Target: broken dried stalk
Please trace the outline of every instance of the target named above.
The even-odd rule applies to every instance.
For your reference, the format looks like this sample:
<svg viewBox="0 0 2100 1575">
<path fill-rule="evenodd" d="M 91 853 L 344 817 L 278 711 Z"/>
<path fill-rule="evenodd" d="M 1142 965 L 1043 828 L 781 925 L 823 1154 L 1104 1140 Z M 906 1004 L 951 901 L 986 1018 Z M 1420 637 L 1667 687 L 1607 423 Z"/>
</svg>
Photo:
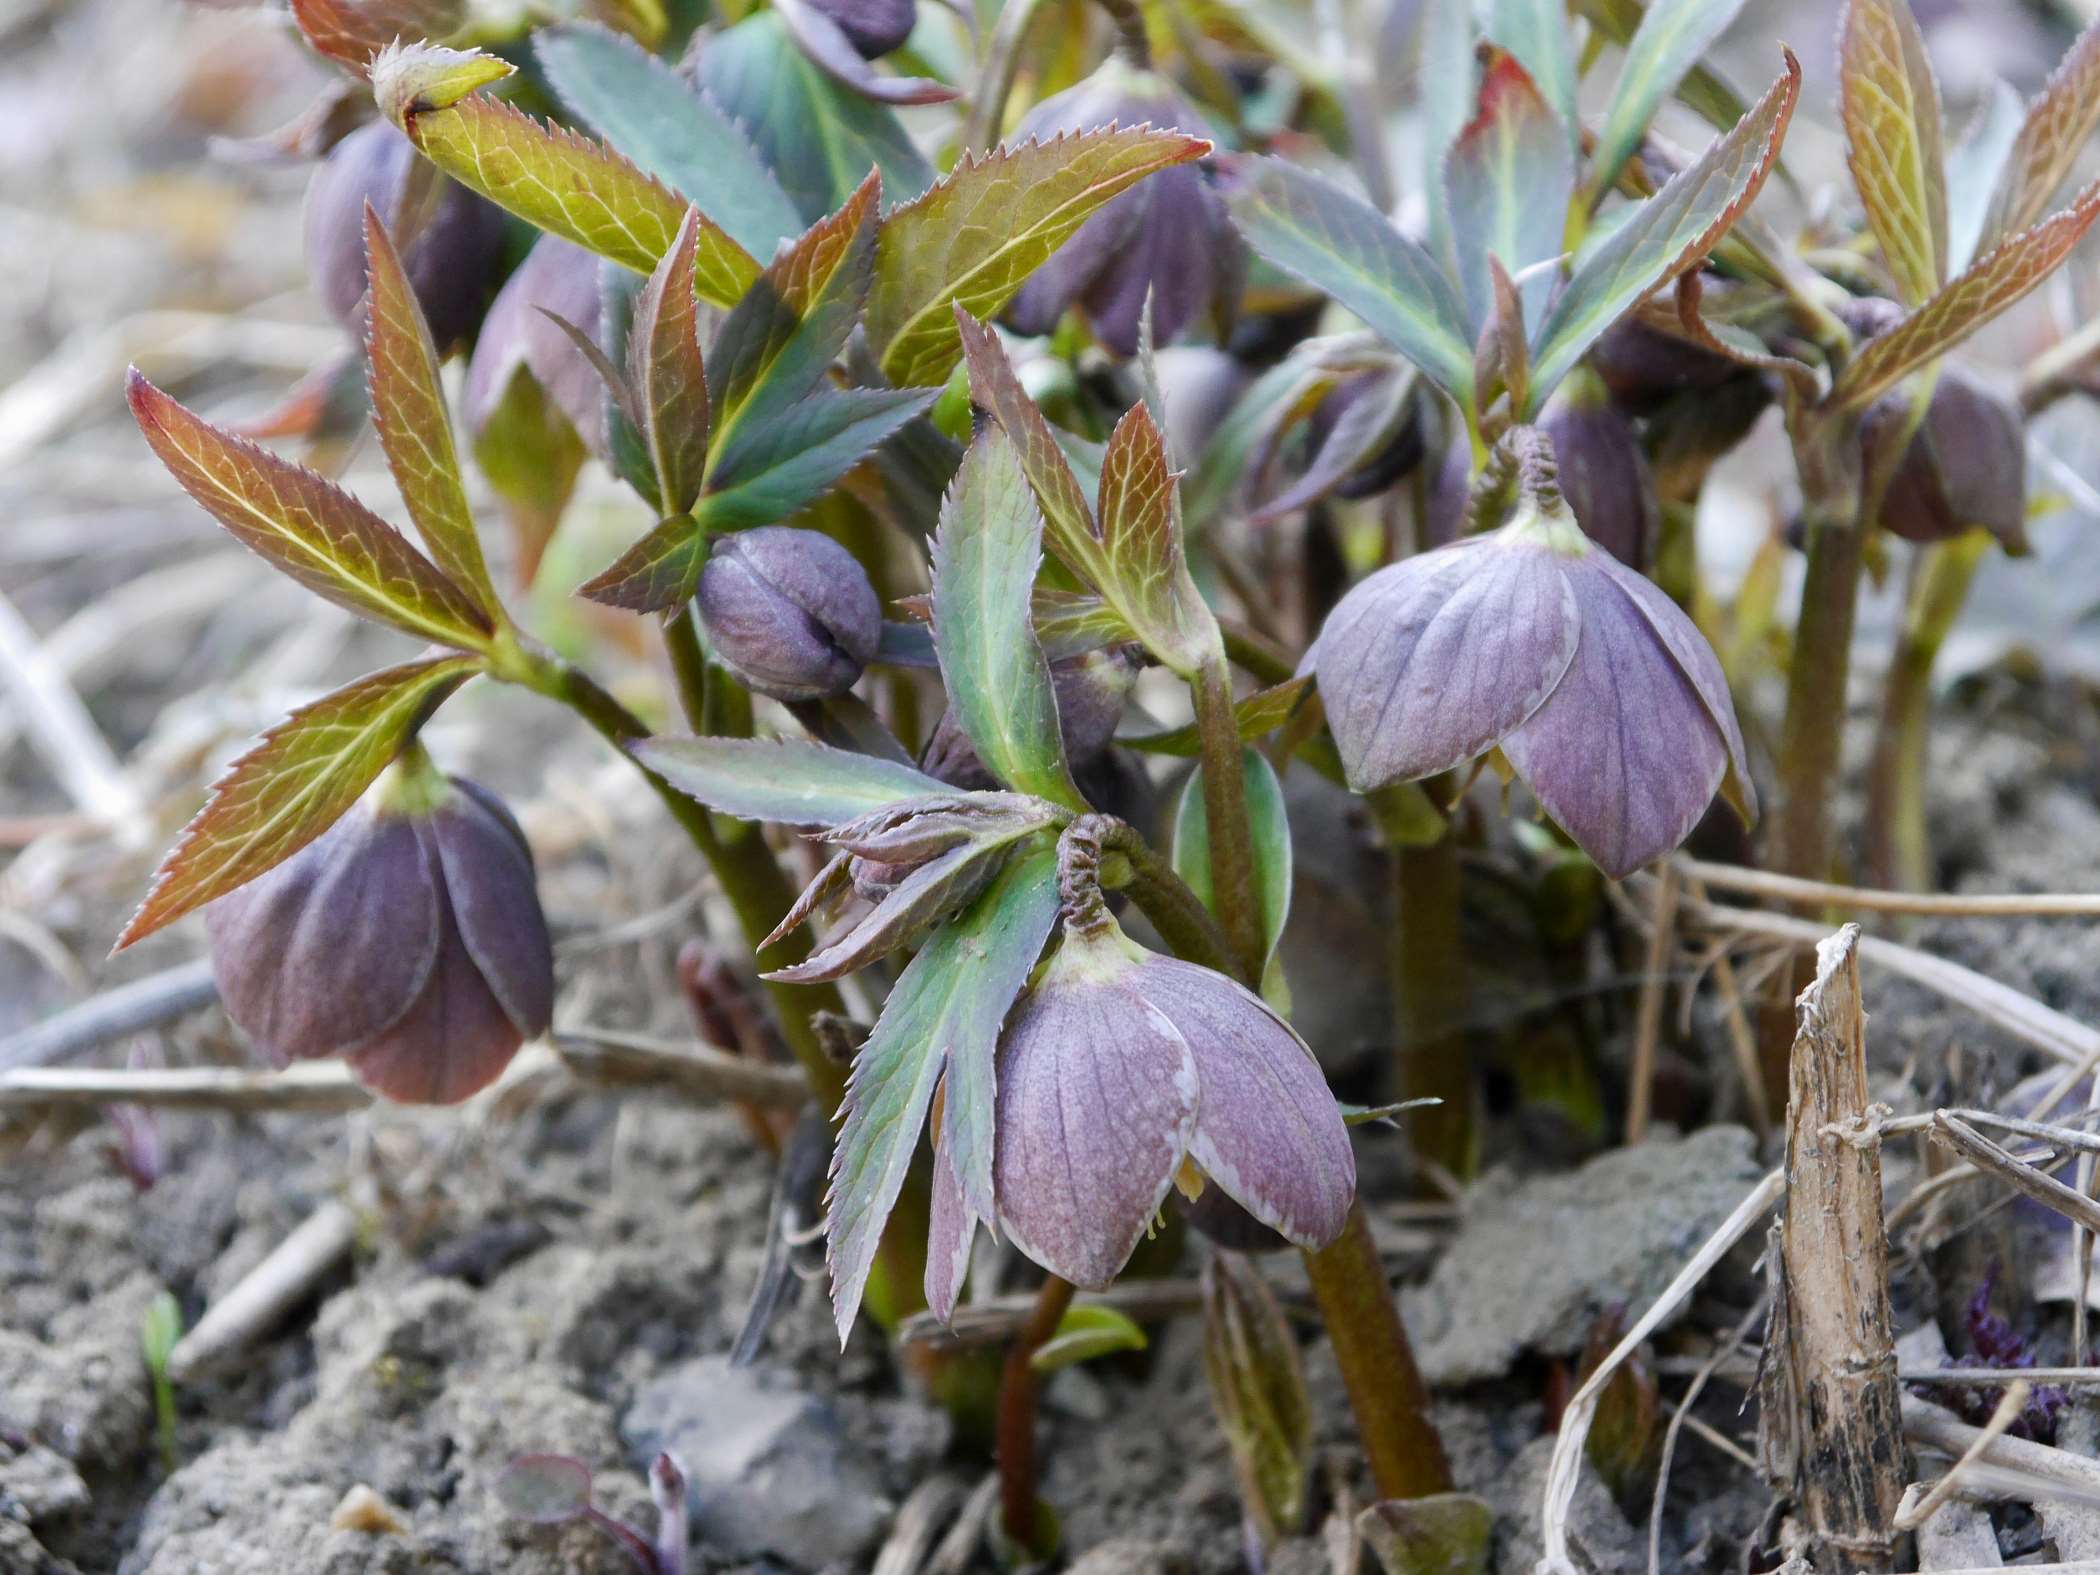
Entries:
<svg viewBox="0 0 2100 1575">
<path fill-rule="evenodd" d="M 2100 917 L 2100 894 L 1931 894 L 1853 887 L 1736 866 L 1682 858 L 1675 865 L 1687 879 L 1717 889 L 1816 909 L 1833 908 L 1893 915 L 1960 917 Z"/>
<path fill-rule="evenodd" d="M 1880 1572 L 1893 1568 L 1899 1533 L 1894 1520 L 1907 1478 L 1889 1292 L 1878 1142 L 1846 1140 L 1872 1121 L 1858 980 L 1859 929 L 1848 924 L 1817 947 L 1817 976 L 1797 999 L 1797 1030 L 1790 1067 L 1786 1211 L 1769 1264 L 1774 1288 L 1761 1385 L 1760 1453 L 1769 1479 L 1793 1493 L 1805 1514 L 1817 1568 Z"/>
</svg>

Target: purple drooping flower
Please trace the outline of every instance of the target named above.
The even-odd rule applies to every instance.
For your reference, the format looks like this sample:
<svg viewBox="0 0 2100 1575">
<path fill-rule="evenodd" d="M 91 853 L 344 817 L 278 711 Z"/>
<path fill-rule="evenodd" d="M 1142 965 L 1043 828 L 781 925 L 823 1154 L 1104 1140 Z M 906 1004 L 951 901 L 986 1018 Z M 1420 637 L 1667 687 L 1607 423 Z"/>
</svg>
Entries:
<svg viewBox="0 0 2100 1575">
<path fill-rule="evenodd" d="M 2017 403 L 1958 367 L 1942 368 L 1927 406 L 1889 482 L 1879 513 L 1880 525 L 1913 542 L 1942 542 L 1973 528 L 1985 528 L 2011 553 L 2027 552 L 2026 519 L 2025 422 Z M 1908 399 L 1898 393 L 1875 403 L 1862 421 L 1862 441 L 1868 453 L 1902 429 L 1908 414 Z"/>
<path fill-rule="evenodd" d="M 1024 285 L 1010 307 L 1010 321 L 1022 334 L 1048 334 L 1067 309 L 1077 304 L 1086 315 L 1098 340 L 1119 356 L 1135 355 L 1147 296 L 1152 299 L 1152 333 L 1160 345 L 1172 341 L 1207 308 L 1228 319 L 1236 306 L 1247 255 L 1244 245 L 1203 170 L 1185 164 L 1160 171 L 1100 208 Z M 1042 102 L 1018 125 L 1013 142 L 1109 127 L 1144 125 L 1210 138 L 1210 127 L 1166 78 L 1115 58 L 1079 84 Z"/>
<path fill-rule="evenodd" d="M 1652 559 L 1660 529 L 1660 509 L 1652 476 L 1630 421 L 1613 402 L 1603 381 L 1586 368 L 1578 367 L 1563 381 L 1541 411 L 1538 423 L 1552 441 L 1561 492 L 1583 532 L 1630 568 L 1644 569 Z"/>
<path fill-rule="evenodd" d="M 1094 894 L 1076 919 L 1069 910 L 1063 944 L 1008 1019 L 997 1048 L 993 1186 L 1000 1226 L 1024 1255 L 1079 1286 L 1103 1287 L 1119 1272 L 1176 1185 L 1191 1193 L 1214 1185 L 1257 1220 L 1303 1248 L 1323 1247 L 1340 1233 L 1355 1195 L 1355 1163 L 1342 1116 L 1307 1045 L 1257 995 L 1212 970 L 1143 950 L 1124 935 Z M 952 1312 L 973 1232 L 958 1178 L 945 1158 L 937 1164 L 927 1290 L 938 1315 Z"/>
<path fill-rule="evenodd" d="M 537 893 L 532 858 L 518 825 L 498 800 L 474 783 L 442 777 L 422 758 L 400 762 L 379 787 L 295 856 L 212 904 L 206 913 L 215 973 L 227 1011 L 275 1064 L 340 1055 L 361 1081 L 391 1099 L 412 1103 L 457 1103 L 494 1080 L 526 1039 L 544 1032 L 552 1016 L 552 949 Z"/>
<path fill-rule="evenodd" d="M 1527 428 L 1506 440 L 1502 456 L 1520 466 L 1517 506 L 1508 522 L 1494 531 L 1408 558 L 1369 576 L 1338 603 L 1309 656 L 1350 786 L 1359 792 L 1438 774 L 1498 748 L 1550 815 L 1607 874 L 1620 877 L 1681 844 L 1731 773 L 1746 814 L 1751 790 L 1740 732 L 1720 664 L 1691 621 L 1651 582 L 1595 547 L 1579 527 L 1554 481 L 1550 444 Z"/>
</svg>

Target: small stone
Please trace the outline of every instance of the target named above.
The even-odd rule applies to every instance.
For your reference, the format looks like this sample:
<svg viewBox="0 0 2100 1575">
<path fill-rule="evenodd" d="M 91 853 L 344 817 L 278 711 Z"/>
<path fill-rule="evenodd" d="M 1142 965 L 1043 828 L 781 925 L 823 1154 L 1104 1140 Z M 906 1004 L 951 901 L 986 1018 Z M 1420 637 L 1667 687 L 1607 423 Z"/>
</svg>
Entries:
<svg viewBox="0 0 2100 1575">
<path fill-rule="evenodd" d="M 685 1467 L 691 1500 L 693 1536 L 700 1545 L 733 1558 L 773 1557 L 803 1568 L 857 1563 L 878 1538 L 894 1512 L 872 1465 L 849 1438 L 838 1413 L 787 1370 L 763 1366 L 731 1367 L 725 1357 L 709 1356 L 674 1367 L 643 1387 L 622 1420 L 622 1433 L 640 1468 L 666 1449 Z"/>
<path fill-rule="evenodd" d="M 399 1536 L 407 1534 L 408 1527 L 394 1507 L 367 1485 L 359 1483 L 348 1490 L 330 1517 L 331 1530 L 356 1532 L 377 1536 Z"/>
<path fill-rule="evenodd" d="M 1167 1544 L 1138 1538 L 1117 1538 L 1099 1544 L 1069 1565 L 1069 1575 L 1188 1575 L 1194 1566 L 1185 1553 Z"/>
<path fill-rule="evenodd" d="M 27 1448 L 10 1455 L 4 1445 L 0 1445 L 0 1517 L 18 1519 L 32 1526 L 79 1512 L 88 1506 L 91 1494 L 75 1466 L 53 1450 L 32 1441 Z"/>
</svg>

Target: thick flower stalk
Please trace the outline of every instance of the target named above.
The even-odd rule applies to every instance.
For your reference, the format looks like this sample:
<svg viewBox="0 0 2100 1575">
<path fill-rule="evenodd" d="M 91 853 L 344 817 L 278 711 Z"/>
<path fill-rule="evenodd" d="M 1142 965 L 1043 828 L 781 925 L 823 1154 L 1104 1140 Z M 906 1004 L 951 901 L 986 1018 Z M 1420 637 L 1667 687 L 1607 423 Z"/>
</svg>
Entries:
<svg viewBox="0 0 2100 1575">
<path fill-rule="evenodd" d="M 340 1056 L 363 1083 L 392 1099 L 413 1103 L 457 1103 L 496 1079 L 523 1042 L 546 1031 L 552 1014 L 552 951 L 524 835 L 499 800 L 471 781 L 445 777 L 413 746 L 362 801 L 298 854 L 211 905 L 206 916 L 215 973 L 228 1012 L 273 1062 Z"/>
<path fill-rule="evenodd" d="M 1557 486 L 1549 440 L 1528 428 L 1506 439 L 1497 463 L 1518 468 L 1517 506 L 1495 531 L 1405 559 L 1366 578 L 1337 605 L 1309 656 L 1350 785 L 1360 792 L 1440 774 L 1497 749 L 1546 811 L 1608 875 L 1621 877 L 1682 843 L 1726 780 L 1747 815 L 1751 792 L 1741 736 L 1719 662 L 1691 622 L 1658 588 L 1585 536 Z"/>
</svg>

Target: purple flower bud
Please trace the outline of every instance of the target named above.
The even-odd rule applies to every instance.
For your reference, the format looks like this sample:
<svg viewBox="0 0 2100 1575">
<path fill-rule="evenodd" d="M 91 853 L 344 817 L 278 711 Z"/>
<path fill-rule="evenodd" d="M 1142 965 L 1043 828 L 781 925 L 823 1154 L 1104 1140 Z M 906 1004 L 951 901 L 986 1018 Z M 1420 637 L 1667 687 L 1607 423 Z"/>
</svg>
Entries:
<svg viewBox="0 0 2100 1575">
<path fill-rule="evenodd" d="M 1136 679 L 1138 660 L 1136 649 L 1126 645 L 1093 650 L 1051 662 L 1050 671 L 1066 758 L 1074 773 L 1084 773 L 1109 747 Z M 999 785 L 982 764 L 951 709 L 942 715 L 922 752 L 921 769 L 954 786 L 974 791 Z"/>
<path fill-rule="evenodd" d="M 1942 368 L 1925 413 L 1889 483 L 1879 516 L 1881 526 L 1913 542 L 1941 542 L 1977 526 L 1989 530 L 2009 552 L 2027 551 L 2024 422 L 2017 404 L 1956 366 Z M 1907 402 L 1898 394 L 1875 403 L 1862 422 L 1862 441 L 1869 454 L 1901 428 Z"/>
<path fill-rule="evenodd" d="M 1750 786 L 1743 745 L 1720 664 L 1688 618 L 1654 584 L 1590 544 L 1546 475 L 1524 488 L 1510 523 L 1490 533 L 1416 555 L 1367 577 L 1338 604 L 1309 655 L 1350 785 L 1358 792 L 1441 773 L 1498 747 L 1544 808 L 1607 874 L 1620 877 L 1680 844 L 1731 772 L 1747 813 Z M 1531 460 L 1545 462 L 1534 436 Z"/>
<path fill-rule="evenodd" d="M 851 688 L 877 650 L 881 623 L 880 604 L 864 569 L 848 550 L 820 532 L 781 526 L 764 526 L 732 534 L 717 544 L 698 581 L 697 604 L 715 654 L 753 690 L 787 702 L 839 695 Z"/>
<path fill-rule="evenodd" d="M 1652 475 L 1629 420 L 1612 402 L 1603 380 L 1580 366 L 1567 377 L 1546 404 L 1538 423 L 1552 440 L 1562 494 L 1584 532 L 1629 567 L 1644 569 L 1652 557 L 1660 527 L 1660 511 Z"/>
<path fill-rule="evenodd" d="M 874 60 L 900 47 L 909 39 L 916 23 L 916 0 L 808 0 L 809 5 L 830 17 L 864 58 Z"/>
<path fill-rule="evenodd" d="M 1024 285 L 1010 307 L 1010 320 L 1021 334 L 1047 334 L 1075 303 L 1087 315 L 1096 337 L 1117 356 L 1135 355 L 1145 300 L 1151 294 L 1154 338 L 1159 345 L 1172 341 L 1207 308 L 1226 318 L 1235 310 L 1246 259 L 1245 247 L 1203 170 L 1185 164 L 1158 172 L 1102 207 Z M 1206 137 L 1214 136 L 1206 122 L 1166 78 L 1113 59 L 1081 83 L 1040 103 L 1020 122 L 1012 141 L 1140 123 Z"/>
<path fill-rule="evenodd" d="M 1710 391 L 1747 374 L 1739 363 L 1629 316 L 1605 332 L 1588 354 L 1587 363 L 1623 409 L 1639 414 L 1649 413 L 1681 394 Z"/>
<path fill-rule="evenodd" d="M 315 170 L 308 191 L 305 213 L 305 249 L 314 287 L 325 307 L 341 323 L 353 327 L 368 284 L 362 220 L 367 201 L 390 227 L 399 224 L 419 159 L 408 139 L 389 122 L 373 121 L 342 138 Z M 404 268 L 441 351 L 469 336 L 489 298 L 491 281 L 505 247 L 507 224 L 500 209 L 447 177 L 432 175 L 439 184 L 428 218 L 406 240 L 403 251 Z"/>
<path fill-rule="evenodd" d="M 598 258 L 582 248 L 554 236 L 542 236 L 498 293 L 483 324 L 468 369 L 462 410 L 468 431 L 480 435 L 508 391 L 514 376 L 523 372 L 533 378 L 593 451 L 603 450 L 605 386 L 576 344 L 546 315 L 551 312 L 590 334 L 597 330 L 601 306 Z"/>
<path fill-rule="evenodd" d="M 341 1055 L 363 1082 L 393 1100 L 416 1103 L 457 1103 L 495 1079 L 525 1039 L 545 1032 L 551 1018 L 553 979 L 551 948 L 527 844 L 505 807 L 476 783 L 439 776 L 428 764 L 405 760 L 368 796 L 301 852 L 211 905 L 206 915 L 215 971 L 227 1012 L 275 1063 Z"/>
<path fill-rule="evenodd" d="M 1121 1269 L 1175 1185 L 1191 1191 L 1214 1185 L 1257 1220 L 1303 1248 L 1323 1247 L 1341 1232 L 1355 1192 L 1355 1165 L 1343 1118 L 1307 1046 L 1261 999 L 1223 975 L 1134 946 L 1102 911 L 1088 924 L 1067 923 L 1064 943 L 1006 1023 L 998 1048 L 994 1188 L 1001 1224 L 1021 1252 L 1082 1287 L 1103 1287 Z"/>
</svg>

